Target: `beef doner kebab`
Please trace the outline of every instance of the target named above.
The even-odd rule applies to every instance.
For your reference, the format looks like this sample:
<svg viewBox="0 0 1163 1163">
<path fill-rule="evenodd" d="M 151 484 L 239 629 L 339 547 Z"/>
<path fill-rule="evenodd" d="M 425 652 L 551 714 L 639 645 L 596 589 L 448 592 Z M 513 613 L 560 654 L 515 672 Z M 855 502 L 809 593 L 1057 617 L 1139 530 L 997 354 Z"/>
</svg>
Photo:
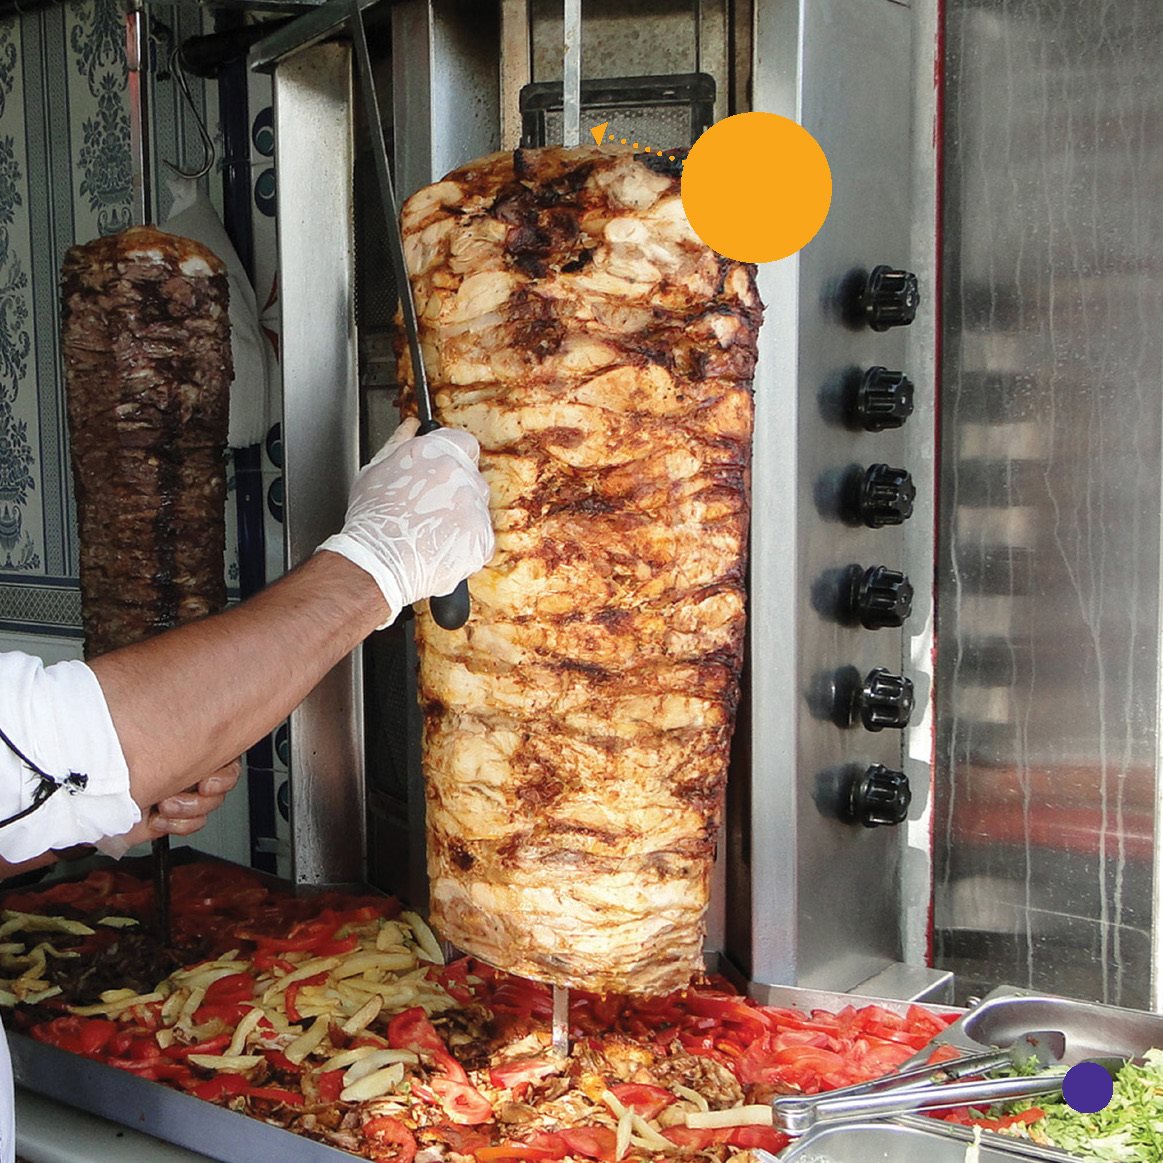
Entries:
<svg viewBox="0 0 1163 1163">
<path fill-rule="evenodd" d="M 564 986 L 635 993 L 661 992 L 685 985 L 701 969 L 705 913 L 742 656 L 753 372 L 762 311 L 751 267 L 713 253 L 692 233 L 680 202 L 678 161 L 605 150 L 548 148 L 496 154 L 462 168 L 410 198 L 402 213 L 405 244 L 437 415 L 477 436 L 491 490 L 498 552 L 472 583 L 473 615 L 464 631 L 444 632 L 423 611 L 418 617 L 432 920 L 448 940 L 501 968 Z"/>
<path fill-rule="evenodd" d="M 141 226 L 69 249 L 62 268 L 63 344 L 71 452 L 78 508 L 82 610 L 87 654 L 91 657 L 222 608 L 225 604 L 224 557 L 228 391 L 232 376 L 225 268 L 218 258 L 198 243 Z"/>
</svg>

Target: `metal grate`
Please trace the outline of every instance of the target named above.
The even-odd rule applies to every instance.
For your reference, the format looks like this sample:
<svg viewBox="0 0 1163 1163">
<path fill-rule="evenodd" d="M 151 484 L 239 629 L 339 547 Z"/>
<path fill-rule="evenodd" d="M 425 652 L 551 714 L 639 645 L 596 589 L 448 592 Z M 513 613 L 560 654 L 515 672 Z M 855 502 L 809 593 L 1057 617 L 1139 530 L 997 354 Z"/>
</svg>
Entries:
<svg viewBox="0 0 1163 1163">
<path fill-rule="evenodd" d="M 581 83 L 582 143 L 589 144 L 589 127 L 606 121 L 617 139 L 656 149 L 689 147 L 712 122 L 716 89 L 714 79 L 706 73 L 587 80 Z M 522 144 L 530 148 L 562 142 L 562 86 L 558 81 L 529 84 L 521 90 Z"/>
</svg>

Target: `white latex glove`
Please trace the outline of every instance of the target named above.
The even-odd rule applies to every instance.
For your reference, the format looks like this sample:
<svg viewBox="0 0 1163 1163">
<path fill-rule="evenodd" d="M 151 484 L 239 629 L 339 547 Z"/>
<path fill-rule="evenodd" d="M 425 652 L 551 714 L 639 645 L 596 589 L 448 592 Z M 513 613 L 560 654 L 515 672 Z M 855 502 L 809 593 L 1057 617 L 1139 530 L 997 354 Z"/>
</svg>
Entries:
<svg viewBox="0 0 1163 1163">
<path fill-rule="evenodd" d="M 417 437 L 418 420 L 405 420 L 352 484 L 344 528 L 318 548 L 341 554 L 372 575 L 395 617 L 404 606 L 427 597 L 451 593 L 459 582 L 482 567 L 493 554 L 494 538 L 488 507 L 489 488 L 477 468 L 479 445 L 475 438 L 460 429 L 442 429 Z"/>
</svg>

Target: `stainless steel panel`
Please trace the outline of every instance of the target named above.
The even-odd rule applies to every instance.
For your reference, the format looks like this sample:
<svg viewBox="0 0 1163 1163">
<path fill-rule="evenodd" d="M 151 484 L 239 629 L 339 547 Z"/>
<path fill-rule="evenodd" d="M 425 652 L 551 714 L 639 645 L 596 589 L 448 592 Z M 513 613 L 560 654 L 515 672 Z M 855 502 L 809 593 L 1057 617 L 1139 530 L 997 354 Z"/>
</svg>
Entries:
<svg viewBox="0 0 1163 1163">
<path fill-rule="evenodd" d="M 274 108 L 279 174 L 278 191 L 284 470 L 286 486 L 285 527 L 289 563 L 298 564 L 343 523 L 348 488 L 358 467 L 358 408 L 353 304 L 351 70 L 349 45 L 337 43 L 311 47 L 284 61 L 274 72 Z M 355 654 L 334 668 L 291 716 L 293 879 L 299 883 L 354 882 L 364 879 L 364 821 L 361 680 Z"/>
<path fill-rule="evenodd" d="M 499 12 L 493 4 L 468 5 L 450 0 L 404 0 L 392 7 L 393 89 L 396 167 L 394 171 L 397 194 L 401 201 L 454 168 L 500 148 L 499 89 Z"/>
<path fill-rule="evenodd" d="M 854 667 L 862 676 L 877 665 L 907 672 L 901 631 L 850 628 L 835 617 L 841 574 L 853 565 L 903 567 L 906 553 L 903 530 L 848 525 L 835 514 L 839 477 L 852 467 L 882 462 L 912 470 L 924 488 L 924 467 L 910 462 L 908 429 L 875 433 L 853 430 L 837 415 L 836 398 L 855 371 L 878 364 L 907 371 L 905 338 L 899 329 L 879 334 L 845 324 L 838 307 L 846 279 L 883 262 L 908 268 L 913 243 L 910 198 L 913 15 L 909 8 L 881 0 L 810 0 L 757 6 L 753 106 L 798 120 L 814 134 L 828 157 L 833 177 L 832 209 L 819 235 L 798 255 L 760 268 L 760 285 L 768 312 L 761 336 L 756 395 L 750 630 L 751 705 L 745 716 L 750 752 L 750 784 L 735 794 L 728 836 L 748 854 L 748 863 L 731 871 L 727 948 L 755 982 L 781 982 L 844 990 L 864 981 L 901 957 L 900 875 L 905 836 L 903 829 L 861 827 L 836 818 L 849 779 L 873 762 L 901 768 L 901 732 L 836 727 L 817 696 L 841 667 Z M 923 810 L 927 787 L 914 785 L 914 814 Z M 927 311 L 933 288 L 922 287 L 922 311 Z"/>
<path fill-rule="evenodd" d="M 1160 1007 L 1158 861 L 1161 457 L 1160 368 L 1163 363 L 1163 157 L 1155 141 L 1163 102 L 1163 9 L 1153 0 L 1107 5 L 947 0 L 944 341 L 938 651 L 938 742 L 935 912 L 937 957 L 974 993 L 1003 981 L 1129 1006 Z"/>
</svg>

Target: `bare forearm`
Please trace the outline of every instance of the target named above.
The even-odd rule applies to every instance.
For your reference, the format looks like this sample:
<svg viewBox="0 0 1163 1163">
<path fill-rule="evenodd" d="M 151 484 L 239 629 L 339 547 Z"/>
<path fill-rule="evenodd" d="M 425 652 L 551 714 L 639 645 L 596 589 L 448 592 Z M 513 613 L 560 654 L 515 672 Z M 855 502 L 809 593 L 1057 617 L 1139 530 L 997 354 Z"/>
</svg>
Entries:
<svg viewBox="0 0 1163 1163">
<path fill-rule="evenodd" d="M 361 569 L 337 555 L 323 551 L 239 607 L 92 660 L 91 666 L 101 685 L 128 764 L 132 795 L 142 809 L 198 781 L 205 773 L 226 764 L 280 722 L 336 664 L 386 618 L 385 602 L 374 580 Z"/>
</svg>

